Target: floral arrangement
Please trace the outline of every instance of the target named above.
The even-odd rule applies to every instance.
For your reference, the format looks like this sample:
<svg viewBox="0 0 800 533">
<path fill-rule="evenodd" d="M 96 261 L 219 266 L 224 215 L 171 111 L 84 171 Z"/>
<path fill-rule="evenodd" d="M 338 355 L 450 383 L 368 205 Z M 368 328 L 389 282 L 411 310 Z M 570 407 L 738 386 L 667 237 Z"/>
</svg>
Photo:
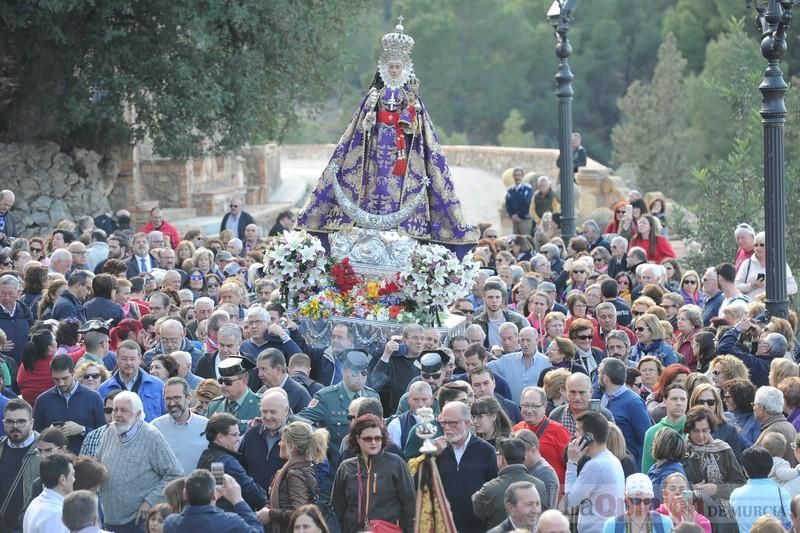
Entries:
<svg viewBox="0 0 800 533">
<path fill-rule="evenodd" d="M 301 316 L 316 319 L 334 317 L 345 317 L 369 320 L 431 323 L 437 316 L 434 310 L 441 310 L 458 298 L 469 294 L 477 269 L 476 264 L 470 261 L 463 263 L 449 250 L 439 245 L 422 245 L 411 254 L 409 268 L 390 279 L 378 280 L 364 279 L 355 272 L 348 258 L 328 264 L 330 285 L 315 294 L 302 294 L 299 309 Z"/>
<path fill-rule="evenodd" d="M 328 283 L 327 279 L 325 250 L 319 239 L 304 231 L 286 231 L 271 240 L 267 246 L 265 254 L 268 259 L 268 270 L 271 277 L 281 283 L 282 293 L 288 298 L 288 292 L 297 293 L 309 290 L 313 290 Z"/>
<path fill-rule="evenodd" d="M 471 261 L 463 262 L 458 260 L 454 253 L 441 245 L 424 245 L 416 248 L 411 254 L 409 268 L 400 274 L 406 296 L 421 307 L 437 306 L 443 308 L 459 298 L 466 296 L 470 291 L 477 272 L 477 264 Z"/>
</svg>

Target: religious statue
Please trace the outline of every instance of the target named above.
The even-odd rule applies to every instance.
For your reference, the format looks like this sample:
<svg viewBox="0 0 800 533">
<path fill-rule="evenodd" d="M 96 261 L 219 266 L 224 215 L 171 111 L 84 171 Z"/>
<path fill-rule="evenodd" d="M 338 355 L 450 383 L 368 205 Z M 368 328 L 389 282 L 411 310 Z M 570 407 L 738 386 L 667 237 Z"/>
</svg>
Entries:
<svg viewBox="0 0 800 533">
<path fill-rule="evenodd" d="M 420 241 L 442 244 L 455 250 L 460 256 L 478 240 L 477 230 L 464 220 L 446 161 L 430 118 L 419 94 L 419 83 L 414 73 L 411 55 L 415 40 L 405 34 L 401 18 L 394 32 L 384 35 L 378 69 L 371 85 L 339 142 L 322 176 L 299 216 L 297 225 L 320 235 L 325 243 L 327 234 L 358 227 L 373 230 L 392 230 Z"/>
</svg>

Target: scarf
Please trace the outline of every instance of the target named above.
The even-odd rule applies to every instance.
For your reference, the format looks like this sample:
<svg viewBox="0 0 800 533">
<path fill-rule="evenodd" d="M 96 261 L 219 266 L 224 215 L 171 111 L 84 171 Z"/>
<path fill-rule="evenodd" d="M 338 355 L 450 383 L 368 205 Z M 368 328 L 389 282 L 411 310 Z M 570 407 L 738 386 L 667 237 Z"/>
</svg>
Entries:
<svg viewBox="0 0 800 533">
<path fill-rule="evenodd" d="M 269 508 L 276 510 L 280 509 L 280 503 L 279 499 L 281 483 L 289 469 L 296 467 L 302 468 L 313 463 L 310 460 L 304 457 L 293 457 L 287 461 L 275 475 L 269 489 Z"/>
<path fill-rule="evenodd" d="M 216 339 L 209 333 L 206 338 L 205 343 L 205 349 L 206 353 L 214 353 L 218 351 L 218 340 Z"/>
</svg>

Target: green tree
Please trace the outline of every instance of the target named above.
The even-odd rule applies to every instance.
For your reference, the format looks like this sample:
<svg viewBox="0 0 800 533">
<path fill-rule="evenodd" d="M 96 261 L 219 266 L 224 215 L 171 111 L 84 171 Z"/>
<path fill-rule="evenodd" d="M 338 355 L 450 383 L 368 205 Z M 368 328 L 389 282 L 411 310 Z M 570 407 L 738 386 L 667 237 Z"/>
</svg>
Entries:
<svg viewBox="0 0 800 533">
<path fill-rule="evenodd" d="M 501 146 L 514 147 L 520 147 L 531 148 L 536 146 L 535 136 L 532 132 L 523 130 L 524 122 L 524 118 L 518 109 L 512 109 L 503 124 L 503 128 L 501 132 L 498 136 L 498 142 Z"/>
<path fill-rule="evenodd" d="M 638 174 L 637 183 L 644 190 L 662 190 L 668 184 L 670 195 L 682 201 L 690 199 L 693 194 L 689 185 L 691 181 L 691 167 L 686 155 L 686 127 L 688 123 L 685 78 L 687 60 L 679 53 L 673 34 L 668 34 L 658 51 L 658 61 L 651 82 L 634 81 L 624 97 L 618 102 L 622 120 L 613 128 L 614 160 L 619 164 L 634 165 Z"/>
<path fill-rule="evenodd" d="M 220 151 L 236 148 L 246 143 L 278 138 L 294 119 L 298 106 L 330 96 L 347 57 L 347 47 L 341 46 L 356 29 L 368 0 L 238 0 L 226 2 L 211 0 L 128 0 L 58 0 L 0 1 L 0 81 L 0 127 L 0 139 L 7 142 L 46 139 L 92 147 L 150 138 L 160 155 L 183 156 L 206 150 Z"/>
</svg>

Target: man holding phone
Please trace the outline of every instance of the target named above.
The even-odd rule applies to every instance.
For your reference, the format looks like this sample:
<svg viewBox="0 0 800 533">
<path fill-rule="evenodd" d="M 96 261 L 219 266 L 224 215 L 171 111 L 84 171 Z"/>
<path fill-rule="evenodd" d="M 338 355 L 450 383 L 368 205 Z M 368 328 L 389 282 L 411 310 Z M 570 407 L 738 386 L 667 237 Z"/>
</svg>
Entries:
<svg viewBox="0 0 800 533">
<path fill-rule="evenodd" d="M 567 446 L 567 465 L 565 481 L 565 495 L 567 507 L 579 507 L 578 530 L 584 533 L 601 533 L 608 518 L 624 513 L 625 476 L 620 461 L 608 450 L 606 445 L 609 429 L 609 424 L 605 417 L 598 412 L 587 411 L 578 416 L 575 438 Z M 586 455 L 590 458 L 583 466 L 579 475 L 577 471 L 578 462 Z"/>
</svg>

